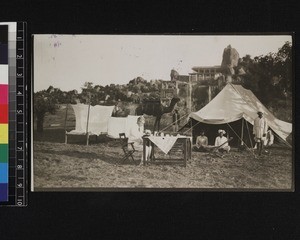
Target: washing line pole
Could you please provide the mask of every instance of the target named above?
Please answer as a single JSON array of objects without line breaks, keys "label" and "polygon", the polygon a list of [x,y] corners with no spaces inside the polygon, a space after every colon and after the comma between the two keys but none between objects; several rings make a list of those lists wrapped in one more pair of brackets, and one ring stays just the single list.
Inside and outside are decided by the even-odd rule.
[{"label": "washing line pole", "polygon": [[67,144],[67,134],[66,127],[68,112],[68,105],[67,103],[66,108],[65,118],[64,125],[65,139],[65,144]]},{"label": "washing line pole", "polygon": [[66,132],[66,127],[68,112],[68,105],[70,104],[67,104],[66,107],[65,119],[64,124],[64,129]]},{"label": "washing line pole", "polygon": [[89,130],[88,132],[89,128],[89,122],[90,108],[90,104],[89,102],[88,109],[87,121],[86,130],[86,134],[87,138],[86,141],[86,145],[89,145]]},{"label": "washing line pole", "polygon": [[242,118],[242,122],[241,135],[241,145],[244,145],[243,137],[244,133],[243,135],[244,129],[244,118]]}]

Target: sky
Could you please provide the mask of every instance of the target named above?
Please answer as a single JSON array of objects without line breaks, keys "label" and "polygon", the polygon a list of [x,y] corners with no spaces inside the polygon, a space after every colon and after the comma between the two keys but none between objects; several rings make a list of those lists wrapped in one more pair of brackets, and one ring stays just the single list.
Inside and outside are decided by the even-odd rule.
[{"label": "sky", "polygon": [[193,72],[192,67],[197,66],[213,66],[221,64],[223,51],[229,44],[238,51],[240,58],[248,54],[252,57],[263,55],[273,52],[277,52],[280,47],[287,41],[292,42],[291,36],[285,35],[246,36],[236,35],[224,36],[176,35],[34,35],[34,92],[39,91],[47,88],[51,85],[65,91],[67,91],[75,89],[79,91],[85,82],[92,82],[96,85],[100,85],[104,86],[112,83],[117,84],[126,84],[131,80],[139,76],[147,80],[156,79],[170,80],[170,73],[171,69],[175,69],[179,74],[186,75]]}]

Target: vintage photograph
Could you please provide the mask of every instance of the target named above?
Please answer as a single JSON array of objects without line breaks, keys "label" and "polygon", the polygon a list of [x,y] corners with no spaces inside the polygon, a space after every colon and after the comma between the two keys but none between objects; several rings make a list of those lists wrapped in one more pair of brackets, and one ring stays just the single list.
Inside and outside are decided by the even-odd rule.
[{"label": "vintage photograph", "polygon": [[32,191],[95,191],[170,189],[229,191],[294,191],[293,134],[293,38],[290,34],[216,35],[64,35],[44,34],[33,36],[33,43],[32,158]]}]

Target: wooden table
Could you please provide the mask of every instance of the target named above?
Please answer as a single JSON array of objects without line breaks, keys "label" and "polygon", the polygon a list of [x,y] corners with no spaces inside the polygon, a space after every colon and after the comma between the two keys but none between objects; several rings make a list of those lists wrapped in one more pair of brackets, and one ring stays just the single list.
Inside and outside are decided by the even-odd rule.
[{"label": "wooden table", "polygon": [[[192,149],[191,142],[191,137],[187,136],[179,136],[176,141],[174,145],[170,151],[174,148],[175,144],[177,147],[178,145],[181,146],[181,149],[183,153],[183,157],[182,159],[174,158],[173,159],[171,158],[168,160],[183,160],[183,161],[185,168],[187,164],[187,160],[191,159],[191,147]],[[164,160],[166,159],[162,159],[154,158],[155,147],[157,147],[149,138],[149,136],[144,136],[143,139],[143,165],[146,165],[146,146],[151,144],[152,148],[151,157],[151,161],[158,160]]]}]

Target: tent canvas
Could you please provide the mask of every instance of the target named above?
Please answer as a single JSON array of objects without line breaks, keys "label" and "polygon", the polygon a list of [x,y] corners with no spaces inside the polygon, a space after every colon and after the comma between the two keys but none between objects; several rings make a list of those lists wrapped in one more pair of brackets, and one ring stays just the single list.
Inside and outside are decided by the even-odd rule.
[{"label": "tent canvas", "polygon": [[74,111],[76,120],[75,128],[76,129],[71,131],[68,133],[79,134],[86,134],[87,132],[87,120],[88,122],[88,130],[89,134],[99,135],[103,133],[107,133],[107,129],[109,117],[113,114],[112,113],[114,106],[103,106],[99,105],[91,106],[89,111],[89,105],[83,104],[79,104],[73,105],[74,104],[71,105]]},{"label": "tent canvas", "polygon": [[110,117],[108,123],[108,137],[115,138],[119,138],[119,133],[125,133],[127,137],[128,135],[129,137],[129,131],[134,127],[138,127],[137,124],[137,120],[139,116],[132,116],[130,115],[126,117]]},{"label": "tent canvas", "polygon": [[94,105],[96,106],[91,106],[89,118],[89,122],[88,131],[94,134],[99,135],[105,133],[107,133],[108,129],[108,122],[110,117],[111,117],[114,107],[115,106],[108,106]]},{"label": "tent canvas", "polygon": [[292,124],[280,120],[275,117],[257,98],[251,91],[244,88],[240,85],[236,85],[228,83],[216,97],[200,110],[196,112],[192,112],[189,117],[197,121],[205,124],[218,125],[231,123],[239,120],[244,119],[253,126],[254,120],[257,116],[257,110],[262,109],[264,113],[264,117],[267,119],[268,125],[278,137],[288,144],[287,141],[287,137],[291,134],[292,130]]},{"label": "tent canvas", "polygon": [[106,106],[98,105],[92,106],[84,104],[75,104],[77,105],[71,104],[74,111],[76,120],[75,126],[75,130],[70,130],[72,131],[68,132],[66,130],[65,141],[67,144],[67,135],[87,135],[87,145],[88,141],[89,135],[99,135],[105,133],[107,133],[108,129],[108,122],[113,110],[114,106]]}]

